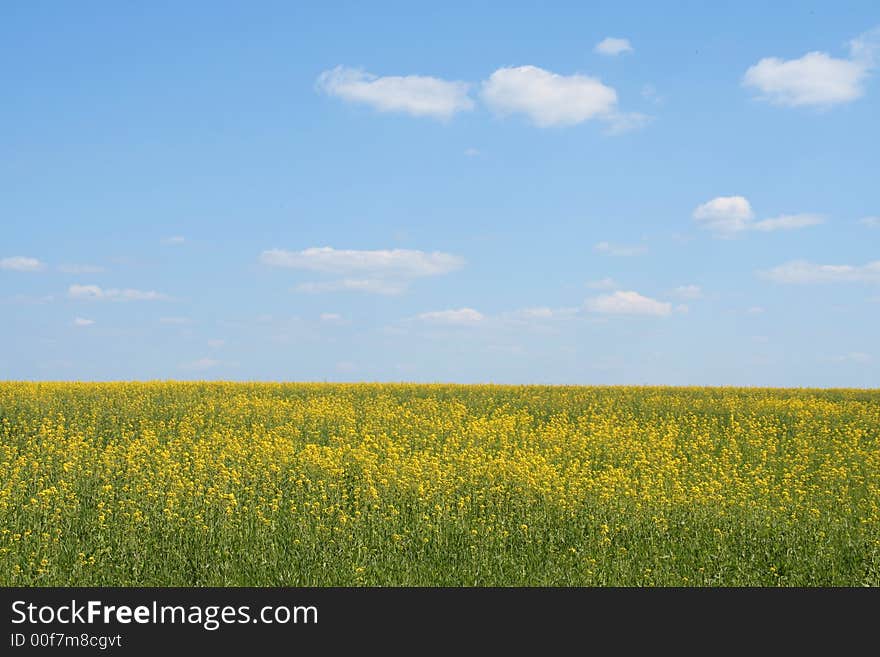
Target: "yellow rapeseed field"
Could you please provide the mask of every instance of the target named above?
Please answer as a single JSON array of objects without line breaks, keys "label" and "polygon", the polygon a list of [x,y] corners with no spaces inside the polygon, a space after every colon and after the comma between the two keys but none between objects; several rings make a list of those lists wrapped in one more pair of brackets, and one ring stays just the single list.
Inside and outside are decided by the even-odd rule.
[{"label": "yellow rapeseed field", "polygon": [[852,390],[369,384],[143,383],[0,383],[0,585],[880,585],[880,391]]}]

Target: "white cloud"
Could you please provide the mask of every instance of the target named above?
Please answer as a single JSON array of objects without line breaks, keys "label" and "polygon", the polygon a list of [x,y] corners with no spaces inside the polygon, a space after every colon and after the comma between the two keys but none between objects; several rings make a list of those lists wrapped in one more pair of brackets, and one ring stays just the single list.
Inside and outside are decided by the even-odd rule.
[{"label": "white cloud", "polygon": [[21,272],[35,272],[43,270],[45,266],[41,261],[36,258],[21,256],[13,256],[0,259],[0,270],[16,271]]},{"label": "white cloud", "polygon": [[835,357],[831,359],[834,362],[863,364],[870,363],[873,359],[871,355],[863,352],[850,352],[850,353]]},{"label": "white cloud", "polygon": [[519,310],[505,316],[516,321],[525,321],[529,322],[534,321],[555,320],[568,319],[574,317],[579,309],[567,307],[561,308],[539,307],[532,307]]},{"label": "white cloud", "polygon": [[206,342],[208,346],[213,349],[218,349],[224,346],[227,342],[223,339],[211,339]]},{"label": "white cloud", "polygon": [[587,300],[586,305],[587,310],[597,313],[616,315],[633,315],[666,316],[670,315],[672,311],[672,304],[665,302],[661,302],[644,296],[632,291],[619,291],[603,295]]},{"label": "white cloud", "polygon": [[824,223],[824,218],[820,215],[808,213],[785,215],[756,222],[751,226],[751,229],[765,232],[796,229],[817,225]]},{"label": "white cloud", "polygon": [[729,196],[727,197],[717,197],[698,206],[693,213],[693,217],[701,227],[723,234],[735,233],[747,229],[754,216],[750,203],[744,196]]},{"label": "white cloud", "polygon": [[761,314],[765,312],[764,308],[760,306],[753,306],[749,308],[745,311],[749,314]]},{"label": "white cloud", "polygon": [[824,223],[824,219],[821,215],[810,213],[792,214],[756,221],[750,202],[744,196],[727,196],[715,198],[698,206],[692,215],[698,226],[711,231],[720,237],[732,237],[746,231],[770,232],[774,231],[799,229]]},{"label": "white cloud", "polygon": [[552,309],[547,307],[537,307],[535,308],[527,308],[520,311],[521,316],[526,318],[545,319],[549,319],[553,317],[554,313]]},{"label": "white cloud", "polygon": [[95,324],[95,321],[91,319],[76,317],[73,321],[73,325],[77,327],[86,327]]},{"label": "white cloud", "polygon": [[360,292],[387,295],[395,295],[403,293],[407,287],[405,283],[381,279],[344,279],[336,281],[308,282],[298,284],[295,289],[299,292],[314,294],[333,292]]},{"label": "white cloud", "polygon": [[662,104],[664,99],[659,94],[655,86],[651,84],[645,84],[642,88],[641,93],[642,97],[651,102],[655,104]]},{"label": "white cloud", "polygon": [[849,41],[850,58],[835,58],[824,52],[812,51],[797,59],[785,60],[775,57],[764,58],[747,70],[743,79],[743,84],[758,91],[761,99],[781,106],[813,106],[825,108],[853,101],[864,95],[866,78],[876,65],[876,56],[880,42],[880,27]]},{"label": "white cloud", "polygon": [[599,54],[607,56],[613,56],[634,51],[628,39],[611,37],[607,37],[595,45],[594,51]]},{"label": "white cloud", "polygon": [[469,148],[465,149],[464,154],[469,157],[477,157],[481,155],[481,151],[475,148]]},{"label": "white cloud", "polygon": [[345,373],[352,372],[357,370],[357,364],[351,361],[341,361],[336,363],[335,367],[337,371]]},{"label": "white cloud", "polygon": [[618,245],[612,244],[606,241],[598,242],[594,247],[594,251],[611,256],[620,257],[628,257],[641,255],[647,252],[647,248],[643,246],[634,246]]},{"label": "white cloud", "polygon": [[595,78],[579,74],[564,76],[533,66],[499,68],[482,84],[482,98],[491,110],[501,115],[516,113],[524,114],[540,127],[575,125],[590,119],[601,118],[608,120],[616,114],[617,98],[616,91]]},{"label": "white cloud", "polygon": [[342,320],[342,316],[337,313],[320,313],[320,320],[326,322],[338,322]]},{"label": "white cloud", "polygon": [[702,290],[700,286],[691,284],[677,287],[674,291],[675,295],[682,299],[695,300],[702,298]]},{"label": "white cloud", "polygon": [[880,261],[874,261],[862,266],[844,265],[821,265],[802,260],[789,262],[766,271],[760,272],[761,276],[774,282],[787,284],[831,283],[853,282],[880,283]]},{"label": "white cloud", "polygon": [[859,223],[868,227],[875,228],[880,227],[880,216],[868,216],[870,217],[865,217],[859,220]]},{"label": "white cloud", "polygon": [[181,364],[181,368],[189,370],[202,371],[214,368],[222,363],[218,360],[206,357],[205,357],[192,361],[186,362]]},{"label": "white cloud", "polygon": [[297,289],[303,292],[315,293],[337,291],[357,291],[384,294],[399,294],[405,290],[410,279],[447,274],[464,266],[464,259],[455,255],[439,252],[428,253],[416,250],[395,249],[391,250],[342,250],[329,247],[319,247],[294,252],[277,249],[263,251],[259,259],[265,265],[298,269],[345,276],[342,280],[323,282],[312,282],[300,284]]},{"label": "white cloud", "polygon": [[636,112],[631,112],[627,113],[614,113],[605,118],[606,126],[603,133],[610,136],[615,136],[639,130],[648,125],[654,119],[650,116]]},{"label": "white cloud", "polygon": [[358,69],[341,66],[321,73],[317,81],[318,90],[350,102],[364,103],[382,112],[401,112],[416,116],[427,116],[440,119],[450,119],[456,112],[471,110],[475,104],[468,95],[469,84],[458,81],[451,81],[425,76],[394,76],[378,77]]},{"label": "white cloud", "polygon": [[172,236],[166,238],[162,240],[162,243],[166,245],[172,245],[172,246],[185,244],[186,239],[182,236]]},{"label": "white cloud", "polygon": [[170,298],[165,294],[153,291],[143,291],[135,289],[118,289],[114,288],[108,289],[104,289],[96,285],[83,285],[76,284],[69,286],[68,295],[71,299],[93,300],[126,301],[154,301],[167,300]]},{"label": "white cloud", "polygon": [[105,267],[85,264],[80,265],[76,264],[70,265],[59,265],[57,268],[59,272],[70,274],[77,274],[100,273],[105,271]]},{"label": "white cloud", "polygon": [[294,252],[277,249],[263,251],[259,258],[264,265],[301,269],[325,273],[340,274],[366,273],[412,278],[445,274],[461,268],[465,262],[461,257],[441,252],[428,253],[417,250],[394,249],[390,250],[342,250],[329,247],[317,247]]},{"label": "white cloud", "polygon": [[619,286],[612,278],[607,277],[597,280],[588,282],[587,287],[598,290],[604,290],[613,289]]},{"label": "white cloud", "polygon": [[427,312],[419,314],[416,318],[424,322],[431,323],[455,325],[476,325],[485,320],[485,316],[474,309],[465,307],[459,309]]}]

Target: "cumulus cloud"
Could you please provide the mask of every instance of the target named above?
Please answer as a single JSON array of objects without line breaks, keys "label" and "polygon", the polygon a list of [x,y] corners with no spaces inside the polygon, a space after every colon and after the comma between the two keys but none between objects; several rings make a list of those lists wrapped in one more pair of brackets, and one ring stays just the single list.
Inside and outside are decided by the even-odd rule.
[{"label": "cumulus cloud", "polygon": [[428,323],[452,325],[461,325],[466,326],[479,324],[485,320],[485,316],[481,313],[471,308],[464,307],[464,308],[439,311],[434,311],[422,313],[417,316],[418,320]]},{"label": "cumulus cloud", "polygon": [[77,327],[86,327],[95,324],[95,320],[80,317],[76,317],[73,321],[73,325]]},{"label": "cumulus cloud", "polygon": [[437,78],[417,75],[380,77],[355,68],[339,66],[321,73],[317,81],[317,88],[327,94],[346,101],[366,104],[381,112],[401,112],[416,116],[425,116],[444,120],[449,119],[457,112],[471,110],[475,104],[468,95],[469,84],[458,81],[449,81]]},{"label": "cumulus cloud", "polygon": [[798,59],[785,60],[775,57],[764,58],[747,70],[743,79],[743,84],[757,91],[760,98],[774,104],[784,106],[812,106],[825,108],[853,101],[864,95],[866,79],[876,65],[877,54],[880,49],[880,28],[874,28],[849,42],[849,58],[836,58],[824,52],[816,51],[809,52]]},{"label": "cumulus cloud", "polygon": [[674,291],[675,295],[682,299],[695,300],[702,298],[703,295],[701,287],[697,285],[689,284],[691,285],[684,285],[677,287]]},{"label": "cumulus cloud", "polygon": [[57,267],[58,271],[68,274],[78,274],[101,273],[105,271],[105,268],[100,266],[84,264],[72,264],[70,265],[60,265]]},{"label": "cumulus cloud", "polygon": [[862,266],[846,265],[826,265],[816,264],[803,260],[795,260],[760,273],[762,277],[777,283],[788,284],[833,283],[844,283],[848,282],[863,283],[880,283],[880,261],[870,262]]},{"label": "cumulus cloud", "polygon": [[45,269],[45,265],[37,258],[22,256],[12,256],[0,259],[0,270],[16,271],[21,272],[37,272]]},{"label": "cumulus cloud", "polygon": [[693,218],[702,227],[720,233],[735,233],[747,229],[754,217],[754,213],[748,200],[742,196],[727,196],[725,197],[717,197],[698,206],[693,213]]},{"label": "cumulus cloud", "polygon": [[621,114],[617,108],[617,92],[596,78],[581,74],[561,75],[533,66],[499,68],[483,83],[481,95],[487,106],[498,115],[523,114],[539,127],[572,126],[594,118],[608,122],[611,126],[610,131],[621,131],[639,126],[644,123],[634,115]]},{"label": "cumulus cloud", "polygon": [[594,247],[594,251],[607,255],[617,257],[628,257],[641,255],[647,252],[647,248],[643,246],[636,246],[616,245],[605,241],[597,243]]},{"label": "cumulus cloud", "polygon": [[811,213],[791,214],[755,221],[755,215],[748,199],[742,196],[726,196],[715,198],[698,206],[692,215],[698,226],[711,231],[721,237],[729,237],[748,231],[770,232],[774,231],[799,229],[824,223],[824,216]]},{"label": "cumulus cloud", "polygon": [[68,296],[73,299],[84,300],[135,301],[157,301],[170,299],[167,295],[154,291],[144,291],[130,288],[122,289],[113,288],[107,289],[102,288],[96,285],[83,285],[75,284],[68,287]]},{"label": "cumulus cloud", "polygon": [[624,53],[633,52],[633,49],[628,39],[611,37],[607,37],[594,46],[594,51],[599,54],[606,56],[616,56]]},{"label": "cumulus cloud", "polygon": [[601,314],[618,315],[669,316],[672,311],[672,304],[655,300],[632,291],[619,291],[602,295],[587,300],[585,306],[588,311]]}]

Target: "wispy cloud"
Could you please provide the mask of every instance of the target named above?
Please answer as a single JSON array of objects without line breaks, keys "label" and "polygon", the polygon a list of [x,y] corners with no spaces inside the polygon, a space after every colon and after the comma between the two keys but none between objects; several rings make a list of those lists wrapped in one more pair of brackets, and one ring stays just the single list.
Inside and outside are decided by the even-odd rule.
[{"label": "wispy cloud", "polygon": [[702,299],[703,293],[701,286],[691,284],[689,285],[683,285],[676,288],[673,291],[676,296],[682,299],[693,300]]},{"label": "wispy cloud", "polygon": [[595,281],[591,281],[586,284],[588,288],[592,289],[601,290],[607,290],[614,289],[619,286],[614,279],[606,277]]},{"label": "wispy cloud", "polygon": [[639,245],[619,245],[610,243],[606,241],[598,242],[594,247],[594,251],[607,255],[617,257],[631,257],[645,254],[647,251],[647,247]]},{"label": "wispy cloud", "polygon": [[23,272],[38,272],[45,269],[45,264],[36,258],[24,256],[13,256],[0,259],[0,270]]},{"label": "wispy cloud", "polygon": [[173,236],[165,238],[161,242],[166,245],[176,246],[183,245],[186,241],[185,237],[177,235],[179,236]]},{"label": "wispy cloud", "polygon": [[58,271],[68,274],[80,274],[101,273],[105,271],[105,268],[100,266],[85,264],[68,264],[66,265],[60,265],[57,267]]},{"label": "wispy cloud", "polygon": [[594,46],[594,51],[599,54],[606,56],[615,56],[626,53],[633,52],[633,49],[628,39],[624,38],[607,37]]},{"label": "wispy cloud", "polygon": [[499,318],[502,323],[512,325],[537,325],[574,319],[578,314],[579,309],[575,307],[566,307],[554,308],[543,306],[522,309],[507,313],[502,314]]},{"label": "wispy cloud", "polygon": [[161,301],[170,299],[170,297],[162,293],[154,291],[144,291],[130,288],[122,289],[113,288],[107,289],[102,288],[96,285],[83,285],[75,284],[68,287],[68,295],[71,299],[84,300],[109,301]]},{"label": "wispy cloud", "polygon": [[465,307],[465,308],[426,312],[418,315],[416,319],[427,323],[453,325],[470,326],[479,324],[485,321],[486,317],[481,313],[474,309]]},{"label": "wispy cloud", "polygon": [[822,215],[810,213],[791,214],[755,221],[755,214],[748,199],[742,196],[728,196],[715,198],[698,206],[693,212],[693,218],[699,227],[710,231],[719,237],[728,238],[749,231],[767,232],[799,229],[824,223],[825,219]]},{"label": "wispy cloud", "polygon": [[430,276],[448,273],[463,266],[464,260],[458,256],[439,252],[428,253],[416,250],[395,249],[391,250],[355,250],[337,249],[330,247],[319,247],[296,251],[287,251],[279,249],[272,249],[263,252],[260,257],[262,264],[336,274],[344,274],[360,272],[381,273],[387,275],[410,277]]},{"label": "wispy cloud", "polygon": [[73,325],[77,327],[85,327],[90,326],[95,324],[95,320],[80,317],[76,317],[73,321]]},{"label": "wispy cloud", "polygon": [[449,81],[438,78],[418,75],[380,77],[355,68],[338,66],[319,75],[316,88],[325,93],[345,101],[366,104],[381,112],[396,112],[447,120],[459,112],[471,110],[475,104],[468,94],[469,84],[461,81]]},{"label": "wispy cloud", "polygon": [[295,289],[299,292],[311,294],[316,294],[332,292],[359,292],[386,295],[395,295],[403,293],[407,288],[407,284],[402,282],[382,279],[343,279],[339,280],[318,282],[305,282],[297,285]]},{"label": "wispy cloud", "polygon": [[862,352],[852,352],[842,355],[833,357],[830,359],[832,362],[845,363],[866,364],[872,362],[873,358],[870,354]]},{"label": "wispy cloud", "polygon": [[789,262],[759,273],[762,277],[777,283],[788,284],[833,283],[880,283],[880,261],[873,261],[861,266],[853,265],[825,265],[812,263],[803,259]]},{"label": "wispy cloud", "polygon": [[859,220],[859,223],[865,226],[872,228],[876,228],[880,227],[880,216],[868,216],[870,217],[865,217]]},{"label": "wispy cloud", "polygon": [[762,220],[754,223],[751,227],[751,229],[764,232],[798,229],[806,227],[818,225],[824,223],[824,217],[818,214],[806,213],[801,214],[783,215],[778,217]]},{"label": "wispy cloud", "polygon": [[296,287],[299,291],[315,293],[337,291],[356,291],[383,294],[397,294],[403,292],[412,279],[448,274],[464,266],[464,258],[447,253],[400,249],[384,250],[350,250],[327,247],[318,247],[297,251],[274,249],[264,251],[260,256],[260,262],[268,266],[296,269],[343,276],[341,280],[303,283]]},{"label": "wispy cloud", "polygon": [[221,361],[208,357],[204,357],[191,361],[181,363],[180,367],[183,369],[195,371],[205,371],[216,367],[220,365]]}]

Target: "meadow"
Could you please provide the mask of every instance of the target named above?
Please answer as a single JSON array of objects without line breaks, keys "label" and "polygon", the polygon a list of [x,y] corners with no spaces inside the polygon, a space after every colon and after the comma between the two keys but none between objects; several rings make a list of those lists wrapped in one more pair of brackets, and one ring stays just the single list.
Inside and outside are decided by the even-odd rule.
[{"label": "meadow", "polygon": [[880,586],[880,391],[855,390],[379,384],[135,383],[42,383],[0,382],[0,585],[226,585],[484,586],[491,585]]}]

